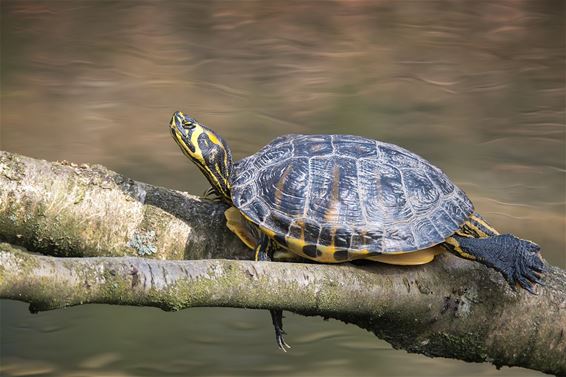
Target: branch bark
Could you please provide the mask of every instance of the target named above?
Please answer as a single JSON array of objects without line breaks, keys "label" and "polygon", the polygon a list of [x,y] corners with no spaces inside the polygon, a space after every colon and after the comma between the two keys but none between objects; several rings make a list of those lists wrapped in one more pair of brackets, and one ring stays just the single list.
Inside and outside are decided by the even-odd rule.
[{"label": "branch bark", "polygon": [[[538,296],[510,289],[499,275],[481,265],[444,254],[430,264],[416,267],[397,267],[374,263],[333,265],[255,262],[210,258],[249,259],[252,255],[225,227],[222,204],[212,203],[186,194],[133,181],[99,166],[90,167],[40,161],[0,151],[0,239],[10,242],[0,244],[0,298],[21,300],[30,303],[31,310],[47,310],[88,303],[156,306],[168,311],[197,306],[221,306],[291,310],[300,314],[330,317],[365,328],[398,348],[427,355],[529,368],[566,376],[566,271],[550,266]],[[52,256],[33,254],[12,245],[20,245]],[[130,256],[112,259],[108,256]],[[186,261],[180,259],[206,259]]]},{"label": "branch bark", "polygon": [[0,239],[36,251],[55,256],[141,256],[159,259],[206,259],[215,258],[248,259],[251,254],[231,232],[226,230],[224,212],[227,207],[189,194],[138,182],[98,165],[78,165],[66,162],[49,162],[0,151]]}]

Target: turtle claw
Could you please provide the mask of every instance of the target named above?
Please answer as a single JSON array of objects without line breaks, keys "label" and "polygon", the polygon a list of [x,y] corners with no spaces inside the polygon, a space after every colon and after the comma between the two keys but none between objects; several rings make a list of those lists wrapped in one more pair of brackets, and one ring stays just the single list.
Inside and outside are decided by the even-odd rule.
[{"label": "turtle claw", "polygon": [[214,188],[215,187],[209,187],[203,194],[203,198],[210,201],[215,202],[221,202],[222,200],[222,198]]},{"label": "turtle claw", "polygon": [[276,331],[276,340],[278,348],[284,352],[288,352],[286,348],[290,349],[291,347],[285,341],[283,335],[286,334],[282,331],[278,333]]},{"label": "turtle claw", "polygon": [[283,320],[282,310],[270,310],[274,327],[277,345],[279,349],[285,352],[292,347],[285,342],[283,335],[287,335],[286,334],[282,327],[282,318]]},{"label": "turtle claw", "polygon": [[517,285],[529,292],[530,294],[537,295],[535,289],[536,285],[544,286],[541,275],[546,270],[537,245],[537,247],[531,247],[521,248],[517,250],[513,265],[508,269],[501,271],[505,276],[510,285],[513,287]]},{"label": "turtle claw", "polygon": [[537,285],[545,286],[544,282],[542,280],[541,273],[539,273],[535,271],[530,271],[525,274],[525,275],[528,280],[536,285],[539,284]]},{"label": "turtle claw", "polygon": [[540,254],[540,252],[537,253],[538,261],[539,262],[538,264],[536,260],[535,263],[531,268],[536,272],[540,274],[547,272],[547,269],[544,263]]},{"label": "turtle claw", "polygon": [[522,277],[521,277],[517,279],[518,284],[524,289],[528,291],[530,293],[534,295],[538,295],[537,294],[534,289],[534,284],[531,284],[526,278]]}]

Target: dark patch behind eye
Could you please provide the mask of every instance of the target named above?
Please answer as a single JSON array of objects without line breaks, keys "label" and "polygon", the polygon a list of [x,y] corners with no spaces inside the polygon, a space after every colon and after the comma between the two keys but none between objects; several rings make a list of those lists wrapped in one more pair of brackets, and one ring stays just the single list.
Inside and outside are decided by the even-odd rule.
[{"label": "dark patch behind eye", "polygon": [[207,135],[203,133],[204,134],[199,135],[197,141],[198,139],[199,148],[203,149],[201,150],[205,150],[209,149],[209,139]]}]

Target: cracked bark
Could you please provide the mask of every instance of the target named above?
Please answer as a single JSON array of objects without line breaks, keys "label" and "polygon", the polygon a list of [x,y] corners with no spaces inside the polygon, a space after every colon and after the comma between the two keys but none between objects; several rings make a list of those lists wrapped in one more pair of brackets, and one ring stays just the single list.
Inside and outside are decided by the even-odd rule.
[{"label": "cracked bark", "polygon": [[226,229],[223,214],[226,207],[187,194],[134,181],[103,167],[46,162],[0,151],[0,239],[7,242],[0,244],[0,298],[29,302],[32,310],[48,310],[89,303],[153,306],[169,311],[198,306],[224,306],[244,308],[277,308],[303,314],[335,318],[371,331],[397,348],[432,356],[439,356],[477,362],[491,362],[496,365],[519,366],[566,376],[566,271],[550,266],[537,296],[510,289],[500,275],[478,264],[444,254],[428,265],[413,267],[399,267],[372,263],[333,265],[256,262],[236,259],[250,259],[253,255]]}]

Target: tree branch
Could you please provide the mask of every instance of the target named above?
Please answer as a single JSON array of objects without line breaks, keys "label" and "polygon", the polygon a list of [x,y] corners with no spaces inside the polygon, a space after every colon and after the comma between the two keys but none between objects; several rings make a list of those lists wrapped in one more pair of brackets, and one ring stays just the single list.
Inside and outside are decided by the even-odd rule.
[{"label": "tree branch", "polygon": [[225,306],[245,308],[278,308],[303,314],[330,317],[354,324],[371,331],[397,348],[432,356],[448,357],[477,362],[489,361],[497,365],[520,366],[560,375],[566,375],[566,271],[551,266],[538,296],[511,290],[500,275],[480,265],[445,254],[425,266],[399,267],[374,263],[331,265],[220,260],[168,261],[134,257],[110,258],[102,256],[142,255],[160,259],[251,257],[250,253],[225,228],[223,205],[209,202],[181,193],[136,182],[97,166],[91,168],[35,160],[3,152],[0,156],[0,238],[35,251],[63,256],[97,256],[88,258],[60,258],[32,254],[5,243],[0,245],[0,298],[28,301],[34,311],[90,303],[156,306],[168,311],[197,306]]},{"label": "tree branch", "polygon": [[135,181],[98,165],[93,166],[72,164],[67,162],[49,162],[0,151],[0,238],[15,245],[54,256],[142,256],[159,259],[207,259],[214,258],[249,259],[251,254],[233,234],[226,229],[224,214],[226,206],[188,194]]}]

